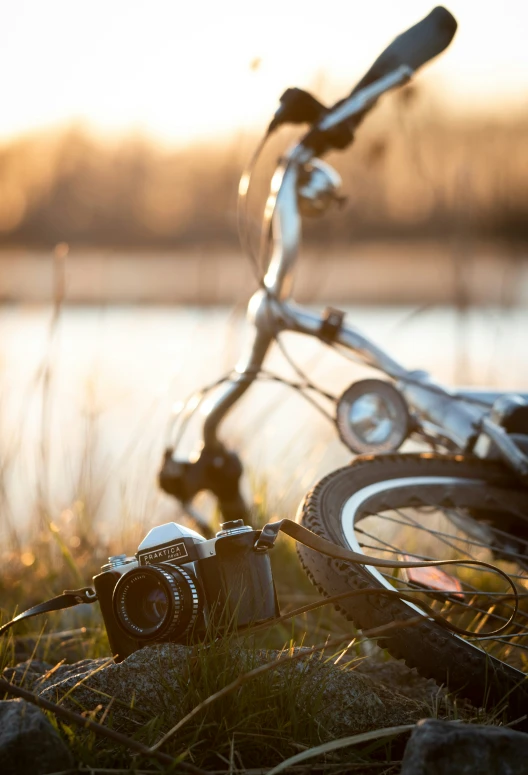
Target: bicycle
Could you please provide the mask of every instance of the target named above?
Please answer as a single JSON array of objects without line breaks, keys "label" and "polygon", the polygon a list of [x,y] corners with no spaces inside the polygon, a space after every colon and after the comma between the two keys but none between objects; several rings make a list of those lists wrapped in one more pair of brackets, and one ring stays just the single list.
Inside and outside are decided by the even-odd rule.
[{"label": "bicycle", "polygon": [[[456,20],[441,7],[394,40],[345,99],[328,109],[305,91],[289,88],[240,184],[241,200],[247,195],[252,170],[266,138],[282,123],[309,124],[309,129],[279,163],[272,180],[262,231],[264,237],[259,255],[251,254],[259,286],[248,305],[248,319],[255,329],[251,347],[232,373],[189,399],[171,423],[171,436],[159,476],[162,489],[175,496],[207,535],[211,528],[191,503],[202,489],[214,493],[225,521],[247,519],[249,512],[238,487],[243,468],[237,455],[226,448],[217,435],[225,415],[258,378],[275,379],[262,368],[269,349],[285,330],[305,334],[382,372],[390,381],[368,379],[352,384],[339,399],[325,393],[322,398],[335,404],[335,423],[342,442],[359,458],[327,476],[308,494],[298,510],[297,521],[320,536],[359,553],[386,558],[428,560],[446,557],[493,560],[506,568],[518,588],[522,607],[512,626],[499,638],[483,639],[482,634],[506,620],[512,609],[511,597],[488,581],[480,589],[463,561],[458,576],[437,570],[383,573],[377,568],[330,559],[300,544],[297,553],[312,582],[327,596],[368,588],[415,592],[450,621],[473,626],[481,646],[444,629],[410,602],[372,593],[342,599],[337,607],[360,629],[423,616],[420,626],[399,629],[379,643],[393,655],[481,706],[508,697],[510,707],[521,714],[528,706],[528,692],[523,672],[528,662],[528,458],[528,395],[484,390],[448,390],[421,371],[409,371],[345,321],[342,311],[328,307],[321,315],[305,309],[291,301],[293,273],[300,241],[302,214],[322,215],[339,197],[339,175],[319,157],[331,150],[343,150],[352,143],[356,129],[383,94],[408,82],[415,70],[446,49],[456,32]],[[189,419],[199,410],[203,421],[201,446],[194,459],[179,459],[178,446]],[[318,389],[282,348],[300,378],[293,386],[308,396]],[[433,451],[417,454],[396,452],[410,435]]]}]

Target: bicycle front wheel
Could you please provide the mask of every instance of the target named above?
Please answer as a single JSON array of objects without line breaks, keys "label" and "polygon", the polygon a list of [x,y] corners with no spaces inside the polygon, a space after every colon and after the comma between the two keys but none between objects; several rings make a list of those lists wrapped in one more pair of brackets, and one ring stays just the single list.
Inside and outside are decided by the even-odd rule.
[{"label": "bicycle front wheel", "polygon": [[[411,560],[457,559],[461,563],[438,570],[421,572],[375,568],[332,560],[299,544],[298,550],[303,566],[320,591],[329,596],[369,587],[397,590],[416,595],[449,621],[476,634],[474,638],[457,636],[424,614],[423,624],[396,630],[379,640],[379,645],[426,676],[467,697],[479,707],[491,707],[506,698],[510,712],[517,717],[528,709],[528,682],[525,678],[528,662],[528,493],[504,468],[496,464],[467,458],[425,454],[363,457],[326,477],[308,494],[300,508],[298,521],[319,535],[354,551],[384,559]],[[415,618],[421,609],[403,601],[371,593],[342,600],[337,607],[361,630]],[[511,590],[499,575],[463,563],[469,559],[495,563],[513,579],[519,595],[519,610],[512,624],[498,636],[485,635],[506,622],[513,609]]]}]

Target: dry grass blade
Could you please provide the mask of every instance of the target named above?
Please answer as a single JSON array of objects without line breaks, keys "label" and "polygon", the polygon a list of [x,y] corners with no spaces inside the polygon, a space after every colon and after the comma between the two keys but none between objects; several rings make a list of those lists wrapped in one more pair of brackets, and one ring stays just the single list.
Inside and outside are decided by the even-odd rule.
[{"label": "dry grass blade", "polygon": [[[372,762],[362,762],[355,764],[347,763],[347,772],[357,772],[362,775],[369,771],[400,765],[399,759],[394,761]],[[82,767],[74,772],[90,775],[130,775],[131,769],[115,768]],[[234,770],[242,775],[268,775],[270,769],[263,767],[240,770]],[[327,763],[325,766],[325,772],[331,772],[337,769],[341,774],[343,771],[343,763],[335,763],[331,764]],[[134,769],[134,775],[160,775],[159,770]],[[299,775],[306,775],[307,771],[305,765],[290,767],[290,774],[299,773]],[[226,775],[226,770],[210,770],[207,775]],[[73,775],[72,770],[62,772],[52,773],[49,775]]]},{"label": "dry grass blade", "polygon": [[[409,623],[415,624],[429,617],[449,630],[459,633],[467,632],[452,625],[423,601],[415,596],[399,590],[390,590],[378,587],[366,587],[358,590],[352,590],[325,598],[295,609],[273,620],[273,625],[278,624],[326,605],[334,604],[345,599],[373,594],[383,597],[402,600],[420,607],[424,611],[423,618],[409,620]],[[268,629],[270,625],[268,621],[240,631],[240,635],[244,637]],[[467,634],[473,635],[473,632]]]},{"label": "dry grass blade", "polygon": [[372,731],[332,741],[310,749],[295,755],[285,760],[268,772],[267,775],[277,775],[291,766],[323,754],[361,743],[401,734],[411,730],[417,725],[413,724],[406,724]]},{"label": "dry grass blade", "polygon": [[49,711],[58,717],[82,727],[88,729],[98,735],[111,740],[130,749],[138,754],[156,759],[163,764],[178,767],[183,771],[192,775],[207,775],[204,770],[185,762],[178,762],[172,757],[167,754],[151,750],[146,746],[122,734],[104,726],[75,712],[55,704],[29,691],[13,685],[4,679],[0,678],[0,692],[19,697],[36,706]]},{"label": "dry grass blade", "polygon": [[164,744],[180,729],[200,712],[214,702],[223,697],[257,676],[281,666],[288,662],[307,657],[326,648],[338,647],[347,641],[351,646],[355,641],[355,637],[351,642],[348,636],[326,642],[305,650],[301,650],[296,653],[274,660],[245,673],[241,674],[233,681],[217,692],[211,695],[198,705],[161,738],[150,750],[156,751]]},{"label": "dry grass blade", "polygon": [[[165,734],[150,750],[156,751],[189,721],[205,708],[235,690],[248,681],[266,672],[280,667],[286,663],[308,657],[327,648],[337,648],[347,642],[346,650],[358,641],[354,637],[351,641],[348,636],[330,640],[307,649],[300,650],[285,657],[281,657],[240,675],[233,681],[217,692],[211,695],[198,705]],[[397,621],[363,632],[363,640],[382,636],[392,631],[423,623],[423,617],[414,617],[406,621]]]},{"label": "dry grass blade", "polygon": [[67,699],[72,692],[88,680],[88,679],[93,677],[94,675],[115,662],[112,656],[102,664],[93,670],[88,673],[70,688],[59,700],[58,704],[62,703],[66,699]]}]

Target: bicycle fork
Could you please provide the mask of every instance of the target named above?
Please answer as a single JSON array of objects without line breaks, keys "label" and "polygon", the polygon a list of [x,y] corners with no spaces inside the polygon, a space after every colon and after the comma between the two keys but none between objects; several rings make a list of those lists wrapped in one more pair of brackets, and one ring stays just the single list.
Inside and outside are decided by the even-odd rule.
[{"label": "bicycle fork", "polygon": [[[218,436],[219,427],[229,411],[258,377],[263,363],[275,336],[276,317],[269,309],[269,294],[257,292],[248,306],[248,317],[254,324],[255,335],[248,349],[235,368],[234,376],[214,390],[214,394],[208,399],[204,414],[201,447],[195,460],[178,460],[177,449],[166,449],[159,477],[160,488],[178,499],[185,509],[207,533],[211,527],[193,510],[191,502],[200,491],[209,490],[217,498],[224,520],[247,519],[249,510],[240,492],[240,480],[243,469],[238,455],[226,448]],[[264,316],[269,320],[266,326],[262,321],[262,314],[255,311],[268,306],[268,311]]]}]

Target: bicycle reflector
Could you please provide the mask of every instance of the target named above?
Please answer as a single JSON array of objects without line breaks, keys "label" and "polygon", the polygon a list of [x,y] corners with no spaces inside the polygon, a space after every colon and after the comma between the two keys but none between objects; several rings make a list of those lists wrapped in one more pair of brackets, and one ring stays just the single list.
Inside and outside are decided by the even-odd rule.
[{"label": "bicycle reflector", "polygon": [[353,452],[359,454],[368,453],[372,454],[392,452],[399,448],[410,432],[411,420],[407,405],[400,393],[390,383],[376,379],[365,379],[352,384],[338,400],[336,412],[336,423],[341,440]]},{"label": "bicycle reflector", "polygon": [[[458,578],[454,577],[437,567],[425,567],[423,568],[406,568],[402,569],[402,574],[412,586],[421,588],[432,593],[438,593],[442,599],[452,598],[459,600],[464,601],[464,592],[462,584]],[[421,558],[403,554],[401,558],[403,562],[408,562],[421,561]]]}]

